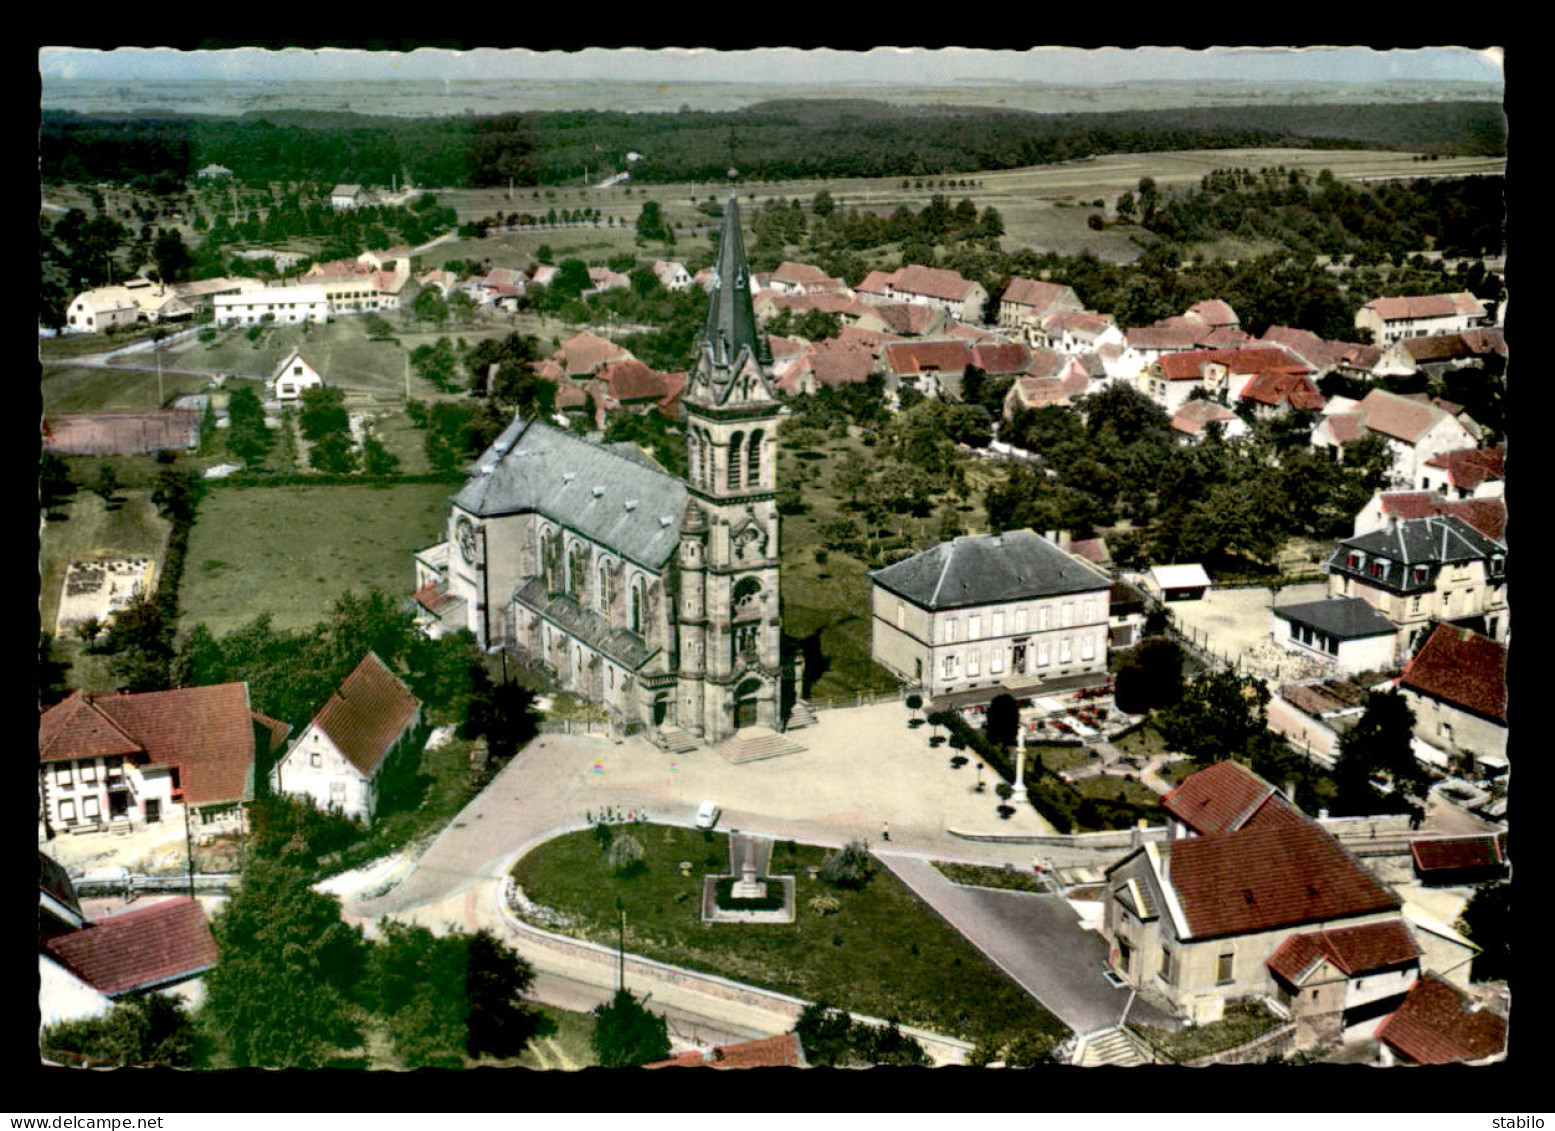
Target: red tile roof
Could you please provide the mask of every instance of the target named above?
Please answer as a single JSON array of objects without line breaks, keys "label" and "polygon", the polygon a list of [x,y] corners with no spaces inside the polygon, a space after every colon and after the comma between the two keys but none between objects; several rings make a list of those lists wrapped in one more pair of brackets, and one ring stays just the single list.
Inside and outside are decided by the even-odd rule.
[{"label": "red tile roof", "polygon": [[133,694],[120,693],[86,697],[77,692],[42,715],[39,730],[40,758],[48,760],[137,754],[158,765],[176,766],[183,800],[200,805],[247,799],[251,796],[255,749],[254,716],[249,707],[246,683],[228,684]]},{"label": "red tile roof", "polygon": [[653,369],[635,358],[609,364],[600,370],[598,376],[609,388],[611,395],[619,402],[648,399],[662,399],[668,390],[665,375]]},{"label": "red tile roof", "polygon": [[776,310],[788,310],[802,313],[817,310],[833,313],[844,314],[854,311],[855,301],[851,296],[835,291],[794,293],[765,292],[759,301],[769,304]]},{"label": "red tile roof", "polygon": [[685,1067],[709,1067],[727,1069],[803,1066],[798,1039],[792,1032],[761,1039],[720,1046],[708,1053],[692,1050],[663,1061],[647,1064],[646,1068]]},{"label": "red tile roof", "polygon": [[1090,380],[1082,375],[1073,375],[1065,378],[1039,377],[1018,377],[1012,387],[1013,394],[1023,407],[1033,409],[1058,405],[1065,406],[1072,404],[1074,398],[1085,395],[1090,389]]},{"label": "red tile roof", "polygon": [[1504,445],[1490,448],[1464,449],[1445,453],[1427,461],[1427,467],[1446,469],[1450,483],[1455,487],[1466,490],[1472,490],[1484,482],[1505,479],[1505,449]]},{"label": "red tile roof", "polygon": [[771,279],[802,286],[833,287],[839,285],[841,281],[827,275],[822,269],[812,265],[785,261],[770,275]]},{"label": "red tile roof", "polygon": [[1411,853],[1416,869],[1421,872],[1446,871],[1474,868],[1493,868],[1505,863],[1504,841],[1505,832],[1454,837],[1417,838],[1411,841]]},{"label": "red tile roof", "polygon": [[1380,298],[1364,304],[1385,321],[1451,317],[1465,315],[1481,316],[1485,310],[1481,302],[1471,294],[1464,292],[1422,296]]},{"label": "red tile roof", "polygon": [[1419,951],[1403,920],[1395,918],[1354,927],[1312,932],[1289,936],[1267,960],[1268,967],[1293,985],[1300,985],[1321,960],[1327,960],[1344,976],[1351,977],[1413,962],[1419,959]]},{"label": "red tile roof", "polygon": [[1030,354],[1026,346],[1019,343],[996,343],[986,342],[976,344],[972,347],[973,363],[986,373],[1002,375],[1020,372],[1028,363]]},{"label": "red tile roof", "polygon": [[1172,415],[1170,422],[1173,428],[1190,435],[1200,435],[1208,424],[1214,422],[1227,424],[1238,419],[1235,413],[1212,401],[1203,399],[1189,400]]},{"label": "red tile roof", "polygon": [[1358,404],[1355,411],[1364,414],[1365,428],[1411,444],[1416,443],[1433,427],[1447,417],[1446,412],[1434,405],[1418,401],[1380,389],[1372,389]]},{"label": "red tile roof", "polygon": [[1438,624],[1422,647],[1406,664],[1399,681],[1400,688],[1420,693],[1505,725],[1506,721],[1506,647],[1478,633],[1446,624]]},{"label": "red tile roof", "polygon": [[1061,310],[1047,316],[1042,321],[1043,329],[1050,334],[1061,334],[1066,330],[1071,330],[1082,336],[1094,336],[1115,323],[1109,315],[1086,311],[1075,311]]},{"label": "red tile roof", "polygon": [[1011,278],[1010,283],[1001,296],[1001,302],[1032,307],[1039,310],[1046,308],[1062,298],[1066,298],[1071,301],[1077,301],[1071,289],[1065,285],[1016,276]]},{"label": "red tile roof", "polygon": [[964,341],[930,341],[899,342],[886,345],[884,353],[889,371],[893,373],[950,372],[960,375],[972,360],[972,351]]},{"label": "red tile roof", "polygon": [[893,280],[896,291],[952,301],[963,301],[975,284],[953,270],[910,264],[897,271]]},{"label": "red tile roof", "polygon": [[371,775],[389,750],[413,721],[420,703],[374,653],[369,652],[314,718],[311,725],[318,727],[353,765],[365,775]]},{"label": "red tile roof", "polygon": [[1454,515],[1492,539],[1500,541],[1506,522],[1505,499],[1497,497],[1451,501],[1432,491],[1382,492],[1378,498],[1382,518],[1392,516],[1401,519],[1421,518],[1436,515]]},{"label": "red tile roof", "polygon": [[1196,315],[1211,327],[1235,326],[1239,325],[1239,319],[1233,308],[1222,300],[1213,299],[1200,302],[1189,308],[1188,317]]},{"label": "red tile roof", "polygon": [[630,359],[633,355],[626,349],[589,332],[582,332],[563,342],[551,356],[563,365],[567,376],[591,374],[607,363],[619,360]]},{"label": "red tile roof", "polygon": [[1199,344],[1199,336],[1204,327],[1199,326],[1171,326],[1157,325],[1130,329],[1125,334],[1127,346],[1135,349],[1182,350],[1191,349]]},{"label": "red tile roof", "polygon": [[1070,359],[1058,351],[1042,348],[1037,348],[1030,351],[1030,357],[1024,372],[1025,377],[1056,378],[1066,372],[1069,367]]},{"label": "red tile roof", "polygon": [[192,897],[182,896],[90,922],[77,931],[54,937],[43,945],[79,978],[110,997],[187,978],[215,965],[219,954],[201,906]]},{"label": "red tile roof", "polygon": [[1313,822],[1298,820],[1173,841],[1169,843],[1168,874],[1193,939],[1251,933],[1399,909],[1399,899],[1368,874],[1329,834]]},{"label": "red tile roof", "polygon": [[1397,1010],[1388,1016],[1377,1029],[1376,1037],[1414,1064],[1446,1064],[1481,1060],[1500,1054],[1506,1047],[1507,1020],[1488,1010],[1471,1010],[1459,990],[1432,974],[1425,974],[1416,981]]},{"label": "red tile roof", "polygon": [[1232,760],[1224,760],[1190,775],[1161,798],[1161,805],[1171,815],[1200,835],[1234,831],[1248,826],[1284,823],[1291,817],[1303,820],[1273,786],[1242,764]]},{"label": "red tile roof", "polygon": [[1309,376],[1300,373],[1265,371],[1248,383],[1240,393],[1240,398],[1274,406],[1287,402],[1292,408],[1302,411],[1320,411],[1326,402]]},{"label": "red tile roof", "polygon": [[1291,374],[1311,373],[1310,367],[1283,349],[1275,347],[1248,346],[1243,348],[1221,349],[1201,349],[1164,355],[1159,361],[1166,380],[1196,380],[1202,376],[1204,366],[1210,364],[1222,365],[1232,374],[1263,374],[1272,372]]}]

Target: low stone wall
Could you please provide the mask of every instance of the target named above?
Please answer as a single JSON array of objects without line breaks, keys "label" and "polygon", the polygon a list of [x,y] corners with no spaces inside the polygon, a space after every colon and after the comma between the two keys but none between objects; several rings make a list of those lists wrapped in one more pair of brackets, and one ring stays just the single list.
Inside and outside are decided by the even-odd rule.
[{"label": "low stone wall", "polygon": [[[629,954],[624,961],[626,971],[635,978],[666,985],[682,987],[711,998],[767,1010],[783,1019],[785,1030],[790,1029],[808,1003],[803,999]],[[601,969],[600,985],[612,985],[619,954],[611,948],[546,931],[515,916],[508,905],[508,880],[493,886],[500,914],[508,925],[528,943],[566,957],[584,960]],[[974,1046],[965,1041],[902,1024],[901,1031],[919,1042],[936,1065],[964,1065]],[[854,1019],[884,1027],[886,1020],[853,1013]]]},{"label": "low stone wall", "polygon": [[1146,841],[1160,842],[1167,839],[1169,831],[1166,826],[1149,826],[1144,829],[1117,830],[1075,834],[1011,834],[970,832],[948,827],[946,831],[952,836],[971,841],[1039,846],[1071,850],[1129,850]]},{"label": "low stone wall", "polygon": [[1189,1067],[1200,1067],[1219,1064],[1237,1064],[1260,1063],[1277,1056],[1283,1056],[1295,1051],[1297,1025],[1292,1021],[1239,1046],[1185,1063]]}]

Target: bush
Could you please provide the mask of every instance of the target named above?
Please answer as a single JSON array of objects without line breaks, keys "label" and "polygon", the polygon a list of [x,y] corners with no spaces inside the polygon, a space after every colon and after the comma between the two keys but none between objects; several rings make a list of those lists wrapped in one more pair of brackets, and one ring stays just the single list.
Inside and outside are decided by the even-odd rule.
[{"label": "bush", "polygon": [[873,872],[868,850],[861,841],[851,841],[843,848],[832,854],[821,865],[818,874],[822,880],[834,887],[852,890],[862,888],[868,881]]},{"label": "bush", "polygon": [[816,914],[823,915],[835,914],[840,910],[841,904],[839,899],[833,895],[823,893],[812,897],[806,902],[807,909]]}]

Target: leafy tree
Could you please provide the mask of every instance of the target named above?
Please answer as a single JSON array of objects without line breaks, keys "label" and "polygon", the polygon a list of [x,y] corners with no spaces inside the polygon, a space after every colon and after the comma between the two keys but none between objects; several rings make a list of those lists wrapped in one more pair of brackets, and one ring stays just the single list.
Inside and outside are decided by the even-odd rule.
[{"label": "leafy tree", "polygon": [[316,441],[333,434],[345,434],[349,432],[349,415],[344,406],[344,390],[336,387],[314,386],[303,391],[299,420],[300,432],[308,441]]},{"label": "leafy tree", "polygon": [[412,311],[417,319],[424,322],[431,322],[441,327],[449,316],[449,306],[437,287],[427,286],[418,293],[412,304]]},{"label": "leafy tree", "polygon": [[515,1057],[521,1052],[536,1031],[538,1017],[523,1001],[534,985],[535,973],[528,961],[483,928],[469,939],[465,986],[469,1007],[469,1021],[466,1051],[470,1056]]},{"label": "leafy tree", "polygon": [[378,437],[370,435],[365,438],[362,453],[363,466],[367,474],[377,476],[393,475],[399,468],[400,461],[398,457],[389,452]]},{"label": "leafy tree", "polygon": [[625,988],[617,990],[612,1000],[596,1007],[592,1012],[595,1022],[592,1042],[599,1064],[607,1068],[635,1067],[665,1059],[669,1056],[670,1048],[666,1020],[663,1015],[655,1015]]},{"label": "leafy tree", "polygon": [[117,501],[117,496],[121,483],[116,470],[111,463],[101,463],[98,468],[92,485],[91,490],[100,497],[108,508],[112,509]]},{"label": "leafy tree", "polygon": [[362,1035],[352,1003],[367,956],[359,929],[341,922],[338,901],[313,891],[310,874],[283,861],[257,857],[248,861],[238,888],[214,918],[212,925],[223,959],[206,978],[206,997],[200,1013],[201,1024],[214,1040],[218,1062],[235,1067],[321,1067],[341,1051],[361,1047]]},{"label": "leafy tree", "polygon": [[142,593],[134,598],[111,619],[102,649],[112,657],[108,665],[115,679],[124,690],[136,692],[164,689],[169,686],[175,654],[174,642],[175,628],[162,603],[151,593]]},{"label": "leafy tree", "polygon": [[619,877],[634,875],[642,871],[644,864],[644,850],[640,841],[628,833],[613,838],[607,853],[608,866],[612,874]]},{"label": "leafy tree", "polygon": [[228,450],[250,466],[260,462],[268,452],[273,442],[273,438],[264,418],[263,406],[254,390],[245,384],[231,392],[228,405],[229,421],[226,441]]},{"label": "leafy tree", "polygon": [[649,200],[644,202],[636,222],[636,238],[638,243],[645,243],[651,241],[663,241],[671,237],[662,217],[659,205],[656,201]]},{"label": "leafy tree", "polygon": [[824,1002],[815,1002],[805,1006],[796,1022],[793,1032],[798,1036],[809,1064],[822,1067],[843,1067],[885,1065],[920,1067],[932,1063],[923,1047],[914,1039],[903,1034],[895,1018],[881,1028],[853,1019],[849,1014]]},{"label": "leafy tree", "polygon": [[1179,645],[1163,637],[1145,639],[1124,655],[1116,677],[1116,702],[1119,710],[1132,714],[1139,714],[1156,709],[1169,707],[1180,699],[1183,693],[1183,652]]},{"label": "leafy tree", "polygon": [[1471,975],[1474,981],[1505,980],[1512,974],[1511,943],[1516,926],[1511,904],[1511,885],[1504,882],[1478,888],[1465,906],[1454,927],[1483,949],[1473,959]]},{"label": "leafy tree", "polygon": [[1002,693],[989,702],[985,724],[985,734],[990,742],[1000,746],[1007,747],[1014,745],[1017,740],[1019,725],[1019,706],[1014,697],[1006,693]]},{"label": "leafy tree", "polygon": [[164,283],[180,282],[187,279],[194,260],[177,229],[164,229],[160,229],[151,250],[152,258],[156,261],[158,274]]},{"label": "leafy tree", "polygon": [[382,1018],[398,1059],[407,1067],[461,1067],[469,1030],[469,999],[462,991],[469,958],[469,937],[454,932],[439,936],[424,928],[385,919],[376,942],[368,950],[363,982],[371,1009]]},{"label": "leafy tree", "polygon": [[313,444],[309,454],[309,463],[313,468],[327,472],[341,474],[354,472],[357,468],[359,456],[353,447],[348,435],[340,433],[329,433]]},{"label": "leafy tree", "polygon": [[492,758],[505,762],[538,731],[533,693],[516,683],[491,684],[482,668],[477,674],[478,683],[470,700],[461,732],[465,738],[485,737]]},{"label": "leafy tree", "polygon": [[1229,671],[1213,671],[1201,674],[1188,686],[1179,702],[1156,716],[1158,729],[1171,747],[1188,755],[1202,765],[1225,759],[1247,762],[1266,735],[1266,712],[1270,694],[1261,680]]},{"label": "leafy tree", "polygon": [[[1412,740],[1415,716],[1406,699],[1397,692],[1369,692],[1365,709],[1359,720],[1341,736],[1334,776],[1338,791],[1333,810],[1340,815],[1366,815],[1397,810],[1401,804],[1421,815],[1431,780],[1425,768],[1413,754]],[[1378,793],[1372,782],[1377,779],[1392,787],[1390,797]]]},{"label": "leafy tree", "polygon": [[44,1028],[40,1038],[40,1049],[45,1057],[61,1060],[68,1065],[121,1066],[189,1067],[193,1063],[196,1035],[182,1002],[174,998],[156,993],[141,997],[128,998],[115,1002],[104,1016],[63,1022]]}]

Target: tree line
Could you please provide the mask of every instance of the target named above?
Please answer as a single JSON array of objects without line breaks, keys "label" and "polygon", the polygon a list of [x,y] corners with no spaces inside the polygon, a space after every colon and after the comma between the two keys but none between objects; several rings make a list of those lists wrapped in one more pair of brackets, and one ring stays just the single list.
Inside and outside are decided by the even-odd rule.
[{"label": "tree line", "polygon": [[864,101],[779,101],[727,112],[642,113],[573,111],[449,118],[398,118],[302,111],[270,112],[233,117],[113,116],[47,110],[41,118],[41,170],[45,182],[115,181],[170,192],[209,162],[223,165],[248,184],[299,180],[388,184],[393,177],[448,187],[518,184],[560,184],[627,168],[626,152],[645,155],[629,167],[636,182],[723,182],[731,165],[749,180],[934,175],[1060,162],[1103,153],[1215,148],[1409,148],[1437,154],[1497,154],[1505,152],[1505,127],[1500,106],[1493,102],[1291,107],[1228,107],[1077,114],[1045,114],[978,107],[900,107]]}]

